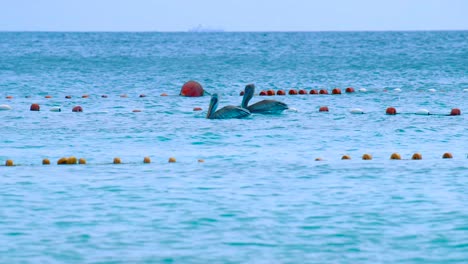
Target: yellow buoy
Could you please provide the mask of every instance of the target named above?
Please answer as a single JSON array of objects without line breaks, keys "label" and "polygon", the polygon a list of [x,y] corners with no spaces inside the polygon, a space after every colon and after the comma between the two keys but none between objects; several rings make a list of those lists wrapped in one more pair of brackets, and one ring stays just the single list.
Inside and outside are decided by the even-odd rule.
[{"label": "yellow buoy", "polygon": [[422,155],[419,153],[414,153],[412,157],[412,160],[421,160],[422,159]]},{"label": "yellow buoy", "polygon": [[198,159],[198,162],[201,163],[206,162],[202,159]]},{"label": "yellow buoy", "polygon": [[400,154],[396,153],[393,153],[390,158],[392,160],[401,160],[401,158]]},{"label": "yellow buoy", "polygon": [[349,160],[352,158],[348,155],[343,155],[341,159],[344,160]]},{"label": "yellow buoy", "polygon": [[168,161],[170,163],[175,163],[176,162],[176,158],[172,157],[170,157]]},{"label": "yellow buoy", "polygon": [[364,154],[362,157],[363,160],[372,160],[372,156],[369,154]]},{"label": "yellow buoy", "polygon": [[79,164],[86,164],[86,160],[84,158],[80,158],[78,161]]},{"label": "yellow buoy", "polygon": [[58,165],[63,165],[68,163],[68,159],[67,157],[64,157],[60,158],[57,162]]},{"label": "yellow buoy", "polygon": [[113,163],[116,164],[121,164],[121,159],[117,157],[116,156],[113,160]]},{"label": "yellow buoy", "polygon": [[67,159],[67,163],[65,164],[71,164],[69,165],[73,164],[76,164],[77,162],[77,158],[73,156],[72,156]]},{"label": "yellow buoy", "polygon": [[5,165],[6,166],[14,166],[14,164],[13,160],[6,160]]},{"label": "yellow buoy", "polygon": [[446,152],[446,153],[443,154],[442,158],[445,159],[452,159],[453,157],[451,153]]},{"label": "yellow buoy", "polygon": [[42,160],[42,164],[45,165],[50,165],[50,160],[46,158]]},{"label": "yellow buoy", "polygon": [[314,161],[323,161],[323,159],[319,157],[314,159],[316,160]]},{"label": "yellow buoy", "polygon": [[144,157],[144,158],[143,162],[146,163],[151,163],[151,159],[148,157]]}]

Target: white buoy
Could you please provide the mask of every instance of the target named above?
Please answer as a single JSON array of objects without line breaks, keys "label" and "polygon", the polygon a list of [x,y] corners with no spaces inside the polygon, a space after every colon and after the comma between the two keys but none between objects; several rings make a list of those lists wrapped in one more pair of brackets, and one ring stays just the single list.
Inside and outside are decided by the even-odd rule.
[{"label": "white buoy", "polygon": [[3,104],[1,105],[0,106],[0,110],[12,110],[12,107],[8,105],[4,104]]},{"label": "white buoy", "polygon": [[436,89],[430,88],[432,89],[428,89],[428,91],[432,93],[436,92]]},{"label": "white buoy", "polygon": [[396,92],[400,92],[403,91],[399,88],[395,88],[394,91]]},{"label": "white buoy", "polygon": [[361,88],[357,91],[362,92],[367,92],[367,89],[365,88]]},{"label": "white buoy", "polygon": [[425,109],[420,109],[414,114],[421,115],[427,115],[431,114],[429,112],[429,110]]},{"label": "white buoy", "polygon": [[352,108],[350,111],[351,114],[364,114],[364,111],[360,108]]},{"label": "white buoy", "polygon": [[50,110],[52,112],[61,112],[61,107],[55,106],[57,107],[51,107]]}]

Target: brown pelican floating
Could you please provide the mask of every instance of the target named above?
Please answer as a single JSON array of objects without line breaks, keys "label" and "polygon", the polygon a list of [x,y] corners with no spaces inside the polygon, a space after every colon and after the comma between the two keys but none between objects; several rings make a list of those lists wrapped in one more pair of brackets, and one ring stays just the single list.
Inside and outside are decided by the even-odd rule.
[{"label": "brown pelican floating", "polygon": [[223,119],[238,118],[242,118],[246,117],[250,115],[249,111],[243,108],[235,106],[229,105],[222,108],[216,111],[218,104],[219,99],[217,94],[213,94],[211,98],[206,118],[211,119]]},{"label": "brown pelican floating", "polygon": [[273,100],[263,100],[248,106],[248,102],[250,101],[254,94],[255,88],[255,84],[248,84],[245,88],[242,102],[241,107],[247,109],[252,113],[267,114],[275,114],[280,113],[285,110],[289,108],[285,103],[279,101]]}]

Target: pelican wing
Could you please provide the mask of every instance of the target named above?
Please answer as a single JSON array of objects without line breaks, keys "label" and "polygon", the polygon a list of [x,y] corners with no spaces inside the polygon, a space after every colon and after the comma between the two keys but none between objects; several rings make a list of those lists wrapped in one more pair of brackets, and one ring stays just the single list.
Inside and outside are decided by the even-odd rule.
[{"label": "pelican wing", "polygon": [[246,117],[250,115],[250,112],[246,109],[234,106],[226,106],[218,110],[213,114],[213,118],[216,119],[225,119],[238,118],[242,118]]},{"label": "pelican wing", "polygon": [[279,101],[273,100],[263,100],[248,106],[248,110],[253,113],[270,114],[275,114],[280,113],[288,108],[287,104],[284,103]]}]

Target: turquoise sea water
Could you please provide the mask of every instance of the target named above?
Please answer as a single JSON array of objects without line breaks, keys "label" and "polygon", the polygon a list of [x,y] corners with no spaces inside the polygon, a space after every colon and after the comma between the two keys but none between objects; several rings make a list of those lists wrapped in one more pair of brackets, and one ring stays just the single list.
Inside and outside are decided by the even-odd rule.
[{"label": "turquoise sea water", "polygon": [[[425,263],[468,263],[468,91],[468,31],[449,32],[192,33],[0,33],[0,104],[9,104],[14,109],[0,112],[0,164],[11,158],[17,167],[0,166],[0,263]],[[241,104],[239,93],[247,83],[256,83],[258,93],[262,89],[299,89],[366,88],[367,92],[337,95],[292,95],[268,97],[285,102],[295,110],[272,116],[255,115],[245,120],[205,120],[209,97],[185,98],[177,96],[181,85],[191,79],[199,81],[209,93],[220,93],[220,105]],[[87,159],[87,165],[55,166],[60,157],[71,155]],[[385,109],[393,105],[402,114],[394,116],[385,115]],[[412,114],[422,107],[435,115],[424,116]],[[461,108],[462,116],[446,116],[452,108]],[[28,111],[32,102],[41,104],[41,112]],[[388,160],[392,152],[399,152],[404,160]],[[362,115],[352,115],[349,110],[358,107],[366,112]],[[409,160],[414,152],[422,153],[423,160]],[[78,104],[85,112],[75,114],[70,110]],[[443,152],[452,152],[454,159],[441,159]],[[373,160],[360,160],[363,153],[373,154]],[[317,112],[323,104],[331,108],[329,113]],[[112,165],[113,157],[120,157],[124,164]],[[42,158],[49,158],[53,165],[41,166]],[[62,112],[49,112],[52,106],[62,106]],[[144,156],[150,156],[153,163],[143,164]],[[343,154],[351,155],[352,160],[340,160]],[[177,157],[177,163],[167,163],[169,157]],[[201,107],[204,111],[194,112],[193,107]],[[255,96],[252,102],[266,98]]]}]

